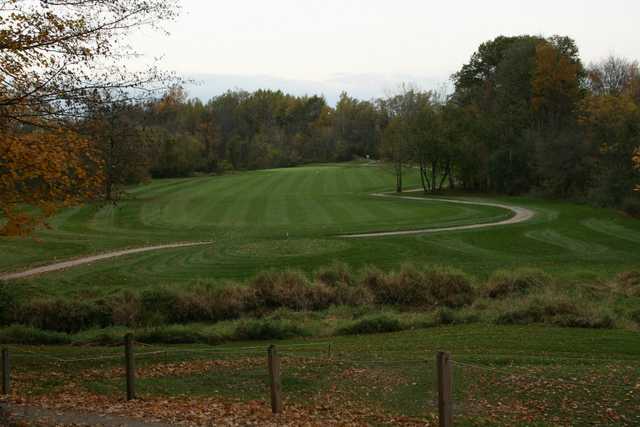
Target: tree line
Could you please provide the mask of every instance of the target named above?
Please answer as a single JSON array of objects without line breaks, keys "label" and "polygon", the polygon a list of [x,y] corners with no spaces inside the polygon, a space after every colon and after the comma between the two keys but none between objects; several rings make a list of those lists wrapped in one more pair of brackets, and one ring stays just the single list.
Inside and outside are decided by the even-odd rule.
[{"label": "tree line", "polygon": [[119,200],[126,186],[151,179],[300,165],[313,162],[337,162],[363,158],[378,159],[393,167],[397,191],[404,191],[403,178],[408,174],[418,174],[425,192],[436,193],[446,189],[516,195],[536,193],[640,212],[640,163],[640,71],[637,62],[615,57],[584,66],[574,41],[568,37],[502,36],[484,43],[452,78],[456,89],[450,94],[404,86],[390,97],[362,101],[343,93],[334,108],[321,96],[294,96],[278,91],[230,91],[205,102],[189,98],[176,79],[152,67],[143,73],[128,73],[120,60],[135,53],[126,51],[126,37],[133,29],[173,19],[178,11],[173,0],[60,1],[53,4],[12,0],[0,7],[0,21],[6,29],[0,36],[0,234],[26,234],[61,207],[90,200]]},{"label": "tree line", "polygon": [[[634,188],[639,179],[638,165],[640,141],[640,71],[638,63],[613,56],[587,66],[582,63],[575,41],[567,37],[518,36],[497,38],[483,44],[452,78],[456,89],[450,94],[422,90],[404,85],[394,96],[366,101],[357,100],[343,93],[334,108],[319,96],[296,97],[277,91],[262,90],[254,92],[230,91],[207,102],[188,98],[182,89],[174,87],[161,98],[134,106],[136,114],[132,124],[145,129],[146,151],[135,164],[146,165],[146,174],[123,173],[122,177],[173,177],[194,174],[293,166],[311,162],[345,161],[367,157],[384,160],[393,165],[398,192],[403,190],[403,175],[417,173],[425,191],[433,193],[449,189],[514,195],[532,193],[640,211],[640,202]],[[128,151],[132,145],[122,136],[116,141],[127,154],[122,158],[132,158]],[[120,122],[132,121],[132,113],[126,110]]]}]

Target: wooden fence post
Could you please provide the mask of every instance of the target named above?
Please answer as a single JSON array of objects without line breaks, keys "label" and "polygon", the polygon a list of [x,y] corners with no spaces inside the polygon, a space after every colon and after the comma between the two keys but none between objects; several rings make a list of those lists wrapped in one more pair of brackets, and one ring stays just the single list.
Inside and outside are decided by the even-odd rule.
[{"label": "wooden fence post", "polygon": [[9,352],[7,348],[3,348],[2,351],[2,395],[6,395],[10,394],[10,367]]},{"label": "wooden fence post", "polygon": [[278,414],[282,412],[282,400],[281,379],[280,360],[275,345],[271,345],[268,349],[268,365],[270,380],[271,402],[272,410],[273,414]]},{"label": "wooden fence post", "polygon": [[441,427],[449,427],[453,426],[452,406],[453,405],[452,394],[452,381],[451,354],[444,352],[439,352],[437,355],[438,392],[439,425]]},{"label": "wooden fence post", "polygon": [[136,399],[135,386],[135,362],[134,357],[133,334],[129,333],[130,334],[125,335],[125,359],[126,381],[126,393],[128,401]]}]

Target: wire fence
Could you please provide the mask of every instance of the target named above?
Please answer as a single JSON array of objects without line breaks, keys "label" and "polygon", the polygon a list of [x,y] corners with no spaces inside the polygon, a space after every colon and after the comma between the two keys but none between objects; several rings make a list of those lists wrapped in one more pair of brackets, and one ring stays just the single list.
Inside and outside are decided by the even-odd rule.
[{"label": "wire fence", "polygon": [[[234,405],[253,405],[256,401],[261,411],[270,413],[274,382],[278,382],[284,411],[306,411],[317,417],[354,417],[360,421],[424,424],[434,423],[449,411],[454,422],[470,419],[505,425],[537,423],[557,425],[640,425],[640,361],[629,359],[613,360],[564,356],[526,355],[500,355],[498,364],[495,356],[466,352],[450,355],[444,365],[436,362],[437,351],[426,349],[411,353],[399,348],[370,349],[362,352],[327,341],[296,344],[277,344],[275,363],[266,346],[224,347],[186,346],[163,346],[132,342],[133,351],[128,359],[122,347],[51,351],[16,348],[3,353],[3,394],[55,406],[58,398],[66,404],[94,405],[95,410],[118,403],[123,411],[151,411],[150,402],[162,402],[167,412],[176,404],[210,407],[221,401]],[[124,406],[131,381],[136,399]],[[133,367],[133,377],[128,377],[128,366]]]}]

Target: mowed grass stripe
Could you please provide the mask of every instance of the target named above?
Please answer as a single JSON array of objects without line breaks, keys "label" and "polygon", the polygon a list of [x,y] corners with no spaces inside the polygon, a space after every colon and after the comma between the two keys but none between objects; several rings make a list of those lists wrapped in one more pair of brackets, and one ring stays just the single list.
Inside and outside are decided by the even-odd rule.
[{"label": "mowed grass stripe", "polygon": [[[438,227],[492,221],[504,214],[493,208],[458,206],[439,202],[377,199],[368,193],[393,190],[394,179],[388,168],[353,166],[327,165],[178,180],[163,180],[132,189],[131,199],[121,201],[117,207],[84,207],[66,211],[52,221],[53,229],[37,233],[39,243],[16,239],[0,239],[0,270],[19,270],[22,266],[126,247],[181,241],[215,240],[216,251],[183,249],[109,261],[107,268],[101,263],[31,280],[32,287],[42,294],[73,290],[100,294],[109,289],[151,286],[166,282],[181,284],[203,280],[212,281],[249,276],[263,266],[279,269],[298,267],[309,272],[338,258],[354,266],[372,264],[394,269],[407,260],[422,264],[450,265],[484,277],[496,269],[518,266],[541,267],[561,276],[604,276],[640,265],[640,256],[635,240],[640,233],[640,222],[623,216],[614,211],[530,198],[496,198],[498,202],[531,208],[538,213],[532,221],[517,225],[481,230],[440,233],[427,236],[407,236],[349,242],[347,248],[333,251],[329,237],[343,233]],[[290,239],[309,239],[305,247],[328,247],[313,253],[287,253],[276,248],[286,247],[287,234]],[[407,169],[404,182],[408,188],[417,183],[417,174]]]}]

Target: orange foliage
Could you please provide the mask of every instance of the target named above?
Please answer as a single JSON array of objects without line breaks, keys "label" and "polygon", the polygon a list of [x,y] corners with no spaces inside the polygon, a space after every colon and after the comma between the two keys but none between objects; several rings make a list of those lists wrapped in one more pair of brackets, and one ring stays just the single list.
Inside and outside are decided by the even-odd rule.
[{"label": "orange foliage", "polygon": [[537,112],[544,111],[551,113],[561,109],[567,112],[571,110],[574,102],[581,95],[578,80],[578,75],[580,71],[580,65],[571,61],[567,56],[563,55],[550,43],[542,42],[536,48],[536,65],[532,83],[533,94],[532,101],[533,110]]},{"label": "orange foliage", "polygon": [[0,235],[26,235],[60,208],[83,202],[100,194],[102,182],[102,164],[91,142],[68,130],[48,130],[29,133],[11,133],[3,132],[0,136],[0,216]]}]

